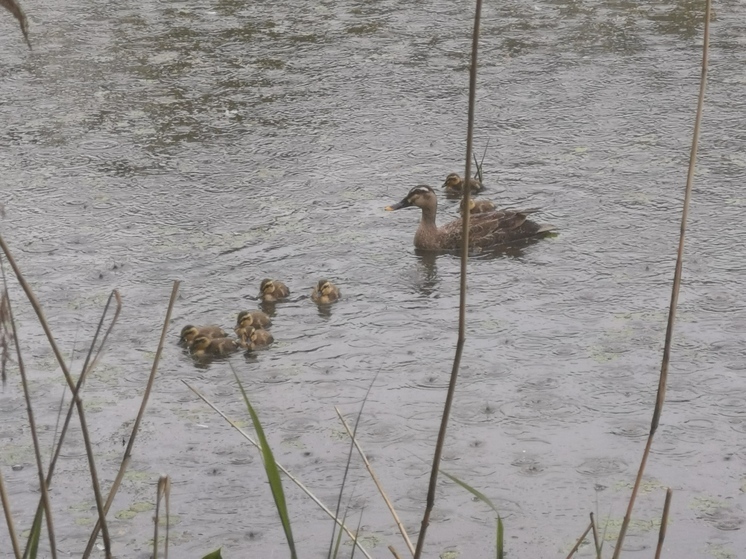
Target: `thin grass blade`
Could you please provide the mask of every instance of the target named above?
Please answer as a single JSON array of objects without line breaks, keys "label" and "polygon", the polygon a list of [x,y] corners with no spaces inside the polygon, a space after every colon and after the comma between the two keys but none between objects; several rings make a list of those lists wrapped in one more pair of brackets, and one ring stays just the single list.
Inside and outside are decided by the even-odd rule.
[{"label": "thin grass blade", "polygon": [[221,550],[223,548],[220,548],[208,554],[201,559],[222,559]]},{"label": "thin grass blade", "polygon": [[42,526],[42,519],[43,509],[40,509],[39,514],[34,519],[31,529],[25,555],[24,558],[33,559],[37,558]]},{"label": "thin grass blade", "polygon": [[250,402],[241,382],[235,370],[231,365],[235,377],[241,392],[244,401],[251,418],[261,446],[261,453],[272,495],[275,502],[276,508],[281,520],[291,554],[291,559],[297,559],[297,557],[290,519],[288,512],[280,474],[272,452],[258,416]]},{"label": "thin grass blade", "polygon": [[441,469],[441,473],[472,494],[481,501],[488,505],[495,513],[499,514],[498,510],[492,501],[482,493],[465,482],[453,475],[448,473]]},{"label": "thin grass blade", "polygon": [[[364,397],[357,415],[351,439],[349,450],[339,494],[335,513],[335,517],[338,518],[345,486],[352,458],[353,451],[355,447],[355,437],[364,408],[373,386],[381,370],[380,367],[375,376],[373,377]],[[336,522],[333,526],[333,530],[328,552],[328,558],[331,558],[331,553],[337,526]]]},{"label": "thin grass blade", "polygon": [[364,508],[361,512],[358,525],[356,530],[355,535],[353,542],[352,551],[350,557],[350,559],[354,559],[355,552],[357,548],[357,543],[364,513]]},{"label": "thin grass blade", "polygon": [[[339,530],[336,541],[332,557],[335,559],[337,558],[339,550],[341,544],[342,534],[344,533],[343,530]],[[345,513],[342,519],[342,523],[344,524],[346,520],[347,516],[348,509],[346,507]]]},{"label": "thin grass blade", "polygon": [[498,513],[497,520],[497,530],[496,539],[497,543],[496,548],[496,555],[497,559],[504,559],[504,529],[502,520],[500,515]]},{"label": "thin grass blade", "polygon": [[497,559],[503,559],[504,555],[504,529],[501,517],[497,508],[491,500],[478,490],[471,486],[467,483],[441,469],[440,472],[448,478],[469,492],[481,501],[488,505],[496,514],[496,555]]}]

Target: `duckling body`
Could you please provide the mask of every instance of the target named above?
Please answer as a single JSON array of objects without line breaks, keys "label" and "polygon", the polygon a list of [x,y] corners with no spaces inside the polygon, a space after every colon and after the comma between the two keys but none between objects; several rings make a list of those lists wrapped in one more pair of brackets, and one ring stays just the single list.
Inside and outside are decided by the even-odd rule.
[{"label": "duckling body", "polygon": [[[470,221],[469,240],[469,248],[485,248],[537,236],[555,229],[551,224],[540,224],[527,219],[527,215],[540,211],[535,208],[523,210],[504,210],[487,212],[475,215]],[[437,196],[431,187],[422,185],[414,187],[402,201],[386,208],[389,211],[412,206],[421,207],[422,217],[414,238],[415,247],[422,250],[452,250],[461,248],[462,240],[462,218],[457,219],[441,227],[437,226],[436,220],[437,208]]]},{"label": "duckling body", "polygon": [[241,339],[246,348],[251,351],[260,348],[265,347],[273,343],[274,339],[270,332],[266,330],[258,329],[250,326],[244,329],[243,333],[245,337]]},{"label": "duckling body", "polygon": [[261,282],[260,289],[260,297],[262,301],[271,303],[288,297],[290,292],[288,288],[285,284],[277,280],[265,279]]},{"label": "duckling body", "polygon": [[266,313],[256,310],[258,311],[241,311],[238,315],[236,325],[237,327],[244,326],[253,326],[257,328],[265,328],[271,325],[271,318]]},{"label": "duckling body", "polygon": [[197,336],[192,341],[190,347],[190,352],[193,357],[198,358],[202,358],[210,356],[225,356],[237,351],[240,347],[239,342],[228,337],[210,338],[203,336]]},{"label": "duckling body", "polygon": [[265,313],[258,313],[267,319],[263,321],[262,316],[255,320],[255,314],[245,311],[239,314],[240,321],[237,325],[234,330],[239,339],[244,343],[249,337],[250,330],[260,330],[259,322],[262,322],[265,326],[270,324],[269,318]]},{"label": "duckling body", "polygon": [[180,343],[191,343],[196,337],[201,336],[205,337],[209,339],[226,337],[227,335],[220,327],[213,325],[205,326],[201,327],[192,325],[187,325],[182,329],[180,337]]},{"label": "duckling body", "polygon": [[317,284],[312,291],[311,297],[314,302],[321,305],[333,303],[339,299],[340,295],[339,289],[332,283],[325,279],[321,279]]},{"label": "duckling body", "polygon": [[452,173],[447,176],[445,181],[442,186],[445,188],[447,195],[459,195],[463,193],[464,187],[464,183],[468,181],[471,193],[477,193],[483,191],[483,184],[476,178],[470,178],[466,181],[456,173]]},{"label": "duckling body", "polygon": [[[483,199],[474,199],[470,198],[469,201],[470,211],[470,215],[472,215],[494,211],[496,210],[495,204],[489,200]],[[464,210],[464,199],[461,203],[460,208],[460,212],[463,216]]]}]

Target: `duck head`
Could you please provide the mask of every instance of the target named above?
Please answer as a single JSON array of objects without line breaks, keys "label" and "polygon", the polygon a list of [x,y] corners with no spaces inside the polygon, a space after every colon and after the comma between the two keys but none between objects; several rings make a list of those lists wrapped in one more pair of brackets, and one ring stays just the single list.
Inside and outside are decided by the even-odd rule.
[{"label": "duck head", "polygon": [[397,203],[386,207],[386,211],[392,211],[412,206],[416,206],[425,209],[435,209],[437,206],[437,197],[434,191],[431,187],[424,185],[420,185],[411,189],[404,199]]}]

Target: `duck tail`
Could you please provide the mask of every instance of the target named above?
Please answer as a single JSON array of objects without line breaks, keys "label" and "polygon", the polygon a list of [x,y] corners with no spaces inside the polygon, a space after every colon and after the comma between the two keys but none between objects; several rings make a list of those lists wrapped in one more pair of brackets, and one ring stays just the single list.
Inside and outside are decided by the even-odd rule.
[{"label": "duck tail", "polygon": [[536,234],[538,234],[556,231],[557,227],[551,224],[545,223],[543,224],[538,224],[538,228],[536,232]]}]

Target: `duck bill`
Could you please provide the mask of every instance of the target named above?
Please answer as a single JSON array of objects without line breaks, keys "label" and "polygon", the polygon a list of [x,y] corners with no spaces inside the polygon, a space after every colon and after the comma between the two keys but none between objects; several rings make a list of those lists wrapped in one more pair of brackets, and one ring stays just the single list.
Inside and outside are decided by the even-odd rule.
[{"label": "duck bill", "polygon": [[403,200],[395,204],[387,206],[385,209],[387,211],[394,211],[403,208],[411,206],[411,204],[407,197],[403,199]]}]

